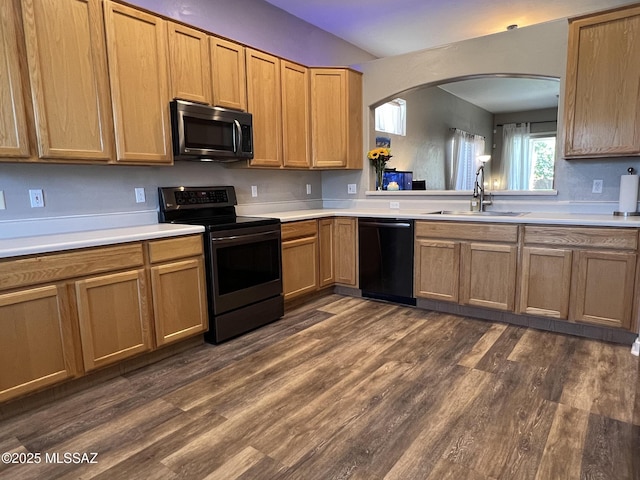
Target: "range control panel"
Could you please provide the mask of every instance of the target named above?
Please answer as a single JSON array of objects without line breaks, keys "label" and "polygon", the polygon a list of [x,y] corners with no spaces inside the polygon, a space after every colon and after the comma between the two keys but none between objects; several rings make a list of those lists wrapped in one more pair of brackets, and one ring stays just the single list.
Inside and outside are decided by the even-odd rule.
[{"label": "range control panel", "polygon": [[231,207],[235,206],[237,202],[234,186],[217,186],[215,187],[163,187],[159,188],[159,203],[160,211],[166,211],[186,209],[199,209],[208,208]]}]

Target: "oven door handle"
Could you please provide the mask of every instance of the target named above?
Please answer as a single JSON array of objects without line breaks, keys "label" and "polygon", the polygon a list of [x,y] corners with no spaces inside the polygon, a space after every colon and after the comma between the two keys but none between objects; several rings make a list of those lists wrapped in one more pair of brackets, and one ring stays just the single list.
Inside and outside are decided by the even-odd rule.
[{"label": "oven door handle", "polygon": [[211,240],[213,242],[225,242],[239,240],[243,240],[260,237],[270,236],[274,238],[279,238],[279,232],[275,231],[270,231],[268,232],[264,232],[251,234],[239,235],[220,237],[212,237]]}]

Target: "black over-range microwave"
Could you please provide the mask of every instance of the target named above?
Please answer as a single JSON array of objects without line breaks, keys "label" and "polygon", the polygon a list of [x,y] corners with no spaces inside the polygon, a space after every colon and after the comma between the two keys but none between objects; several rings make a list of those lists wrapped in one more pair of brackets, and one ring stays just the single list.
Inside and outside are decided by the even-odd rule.
[{"label": "black over-range microwave", "polygon": [[233,161],[253,158],[253,138],[252,115],[246,112],[190,102],[176,99],[170,102],[174,160],[218,161]]}]

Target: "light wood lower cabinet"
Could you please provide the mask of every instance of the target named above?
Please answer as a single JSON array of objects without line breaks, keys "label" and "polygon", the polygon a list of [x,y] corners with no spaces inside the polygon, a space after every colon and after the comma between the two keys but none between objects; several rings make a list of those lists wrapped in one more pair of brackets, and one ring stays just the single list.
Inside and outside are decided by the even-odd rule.
[{"label": "light wood lower cabinet", "polygon": [[517,250],[518,225],[510,225],[440,222],[421,222],[416,222],[414,289],[416,297],[445,301],[508,311],[514,311],[517,264]]},{"label": "light wood lower cabinet", "polygon": [[464,304],[514,312],[517,257],[517,245],[489,244],[466,242],[461,245],[461,259],[460,302]]},{"label": "light wood lower cabinet", "polygon": [[149,243],[149,257],[152,264],[151,274],[155,335],[156,345],[160,347],[206,331],[208,327],[207,301],[202,239],[199,235],[189,237],[154,241]]},{"label": "light wood lower cabinet", "polygon": [[339,284],[356,287],[358,283],[358,239],[357,218],[337,217],[333,220],[334,228],[333,236],[334,242],[333,253],[334,251],[333,264],[335,275],[335,282]]},{"label": "light wood lower cabinet", "polygon": [[525,313],[566,319],[572,322],[581,322],[628,329],[632,328],[638,241],[638,231],[635,229],[580,227],[525,226],[520,285],[519,313]]},{"label": "light wood lower cabinet", "polygon": [[282,254],[283,290],[285,301],[317,290],[319,283],[318,229],[316,220],[299,221],[282,225]]},{"label": "light wood lower cabinet", "polygon": [[454,302],[458,303],[459,297],[460,255],[460,242],[441,240],[433,240],[417,239],[415,243],[415,295],[419,297]]},{"label": "light wood lower cabinet", "polygon": [[283,286],[285,299],[295,298],[335,284],[340,284],[353,287],[357,286],[357,222],[355,218],[339,217],[286,223],[282,225],[282,238]]},{"label": "light wood lower cabinet", "polygon": [[147,290],[144,268],[80,280],[75,282],[83,357],[85,370],[90,371],[152,349],[148,305]]},{"label": "light wood lower cabinet", "polygon": [[0,402],[63,381],[77,374],[68,295],[64,285],[57,284],[31,288],[0,294],[0,386]]},{"label": "light wood lower cabinet", "polygon": [[203,332],[208,326],[202,235],[189,236],[95,248],[0,260],[0,402],[26,394],[156,348]]},{"label": "light wood lower cabinet", "polygon": [[568,316],[571,279],[572,251],[568,249],[556,248],[523,247],[520,281],[519,312],[534,315],[547,316],[566,320]]}]

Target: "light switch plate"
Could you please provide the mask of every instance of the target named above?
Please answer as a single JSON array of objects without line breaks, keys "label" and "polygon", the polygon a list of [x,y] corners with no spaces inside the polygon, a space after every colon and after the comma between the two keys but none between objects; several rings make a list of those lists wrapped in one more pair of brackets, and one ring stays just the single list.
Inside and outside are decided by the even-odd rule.
[{"label": "light switch plate", "polygon": [[312,190],[311,185],[312,184],[306,184],[306,194],[309,195],[310,195]]},{"label": "light switch plate", "polygon": [[393,209],[398,209],[400,208],[400,204],[401,203],[392,201],[391,203],[390,201],[390,208]]},{"label": "light switch plate", "polygon": [[348,184],[348,194],[356,194],[357,192],[357,185],[355,184]]},{"label": "light switch plate", "polygon": [[5,199],[4,195],[4,191],[0,190],[0,210],[2,210],[6,209]]},{"label": "light switch plate", "polygon": [[254,197],[258,197],[258,190],[256,185],[252,185],[251,188],[251,196]]}]

